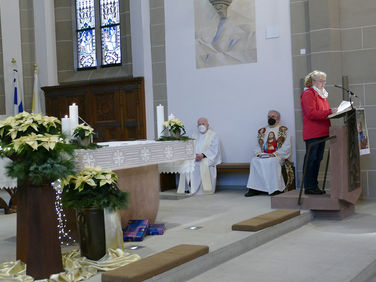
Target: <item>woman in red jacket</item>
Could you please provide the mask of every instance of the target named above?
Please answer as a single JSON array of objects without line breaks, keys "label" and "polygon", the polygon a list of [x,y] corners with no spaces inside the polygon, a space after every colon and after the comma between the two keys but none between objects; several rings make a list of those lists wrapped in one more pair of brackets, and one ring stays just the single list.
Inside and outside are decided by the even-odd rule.
[{"label": "woman in red jacket", "polygon": [[[305,77],[305,87],[304,91],[301,95],[301,102],[303,121],[303,136],[306,146],[306,152],[311,143],[321,140],[329,136],[330,121],[327,117],[332,113],[337,112],[336,108],[331,109],[327,101],[328,93],[324,88],[326,81],[326,75],[324,72],[315,70]],[[305,194],[322,194],[326,192],[318,188],[318,183],[317,179],[321,160],[322,160],[325,146],[325,142],[322,142],[313,146],[308,157],[306,171],[304,181]],[[307,152],[303,160],[305,161],[307,157]]]}]

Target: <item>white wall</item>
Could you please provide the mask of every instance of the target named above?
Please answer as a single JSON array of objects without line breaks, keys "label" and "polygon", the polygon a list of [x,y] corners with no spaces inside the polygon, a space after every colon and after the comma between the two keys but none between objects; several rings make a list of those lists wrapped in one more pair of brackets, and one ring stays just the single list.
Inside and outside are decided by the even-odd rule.
[{"label": "white wall", "polygon": [[132,55],[133,76],[143,76],[144,78],[145,97],[146,119],[146,131],[147,139],[154,139],[154,120],[153,97],[153,89],[152,66],[151,52],[150,33],[150,8],[148,0],[130,0],[130,12]]},{"label": "white wall", "polygon": [[[256,144],[256,133],[259,128],[266,125],[267,113],[269,109],[276,109],[280,111],[282,116],[282,121],[289,129],[293,137],[293,144],[295,144],[294,134],[295,130],[293,94],[290,25],[290,0],[255,0],[257,48],[257,63],[243,64],[202,69],[195,69],[194,0],[165,0],[166,50],[166,65],[168,104],[168,111],[184,121],[190,135],[195,130],[196,120],[202,116],[206,116],[213,129],[218,133],[221,138],[225,162],[246,162],[250,160],[250,153]],[[281,35],[277,38],[265,39],[265,32],[267,27],[276,27]]]},{"label": "white wall", "polygon": [[[21,40],[20,22],[19,1],[9,0],[0,0],[1,25],[3,57],[4,83],[5,95],[6,115],[14,115],[13,96],[13,70],[16,66],[18,73],[20,92],[23,97],[23,78],[22,63]],[[15,67],[11,62],[13,57],[16,61]],[[25,106],[24,99],[22,98],[24,107]]]},{"label": "white wall", "polygon": [[39,88],[46,86],[53,86],[58,84],[57,65],[56,43],[55,26],[55,19],[54,2],[49,0],[34,0],[33,4],[34,8],[34,23],[35,45],[35,60],[38,67],[39,91],[39,95],[41,99],[42,112],[45,113],[45,105],[44,92]]}]

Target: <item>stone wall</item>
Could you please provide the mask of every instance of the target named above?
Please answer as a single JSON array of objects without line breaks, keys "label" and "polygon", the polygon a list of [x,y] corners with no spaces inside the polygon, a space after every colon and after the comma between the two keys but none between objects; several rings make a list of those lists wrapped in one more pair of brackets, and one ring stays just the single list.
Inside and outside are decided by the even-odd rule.
[{"label": "stone wall", "polygon": [[[151,43],[152,63],[154,104],[153,102],[154,110],[158,104],[164,105],[165,113],[165,119],[167,119],[168,112],[167,103],[166,68],[165,40],[165,29],[164,6],[164,0],[150,0],[150,29]],[[156,121],[156,110],[154,120]],[[158,136],[157,132],[155,131],[155,136]],[[155,125],[155,130],[157,129],[156,123]]]},{"label": "stone wall", "polygon": [[34,77],[35,51],[34,24],[33,1],[27,0],[20,0],[20,14],[21,36],[22,63],[23,69],[23,82],[24,104],[24,110],[31,112],[32,104],[33,83]]},{"label": "stone wall", "polygon": [[[301,1],[291,0],[291,20],[294,86],[294,93],[296,124],[297,158],[298,184],[301,183],[302,170],[305,147],[302,138],[302,122],[300,102],[300,96],[302,89],[302,81],[307,73],[315,69],[323,70],[328,74],[326,87],[330,95],[328,101],[333,108],[342,100],[343,94],[341,90],[334,88],[334,84],[342,84],[343,77],[348,78],[348,87],[358,96],[365,109],[370,139],[371,155],[361,156],[361,178],[364,198],[376,198],[376,159],[375,155],[376,133],[376,29],[376,2],[372,0],[362,1],[361,6],[357,1],[345,0],[305,0]],[[324,166],[324,161],[321,167],[320,177],[322,180]],[[334,121],[333,125],[338,125],[339,121]],[[359,104],[359,100],[355,102]]]}]

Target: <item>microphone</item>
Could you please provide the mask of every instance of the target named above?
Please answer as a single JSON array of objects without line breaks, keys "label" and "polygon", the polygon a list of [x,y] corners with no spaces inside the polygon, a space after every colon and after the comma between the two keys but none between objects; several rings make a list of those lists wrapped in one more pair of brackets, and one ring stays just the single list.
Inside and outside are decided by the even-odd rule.
[{"label": "microphone", "polygon": [[335,84],[334,87],[339,88],[345,91],[350,95],[352,95],[356,97],[357,97],[353,92],[348,89],[343,87],[344,86],[338,85]]}]

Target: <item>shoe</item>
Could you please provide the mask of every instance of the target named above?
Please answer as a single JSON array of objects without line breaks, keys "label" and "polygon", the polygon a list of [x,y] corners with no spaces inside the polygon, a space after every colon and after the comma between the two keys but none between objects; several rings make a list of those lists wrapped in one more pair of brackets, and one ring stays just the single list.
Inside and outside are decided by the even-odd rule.
[{"label": "shoe", "polygon": [[246,197],[250,197],[255,196],[259,194],[260,194],[260,192],[256,190],[252,189],[249,188],[247,192],[244,196]]},{"label": "shoe", "polygon": [[269,195],[272,196],[279,195],[280,194],[284,192],[285,191],[280,191],[278,190]]},{"label": "shoe", "polygon": [[307,194],[316,195],[320,195],[325,194],[325,191],[322,190],[318,188],[313,188],[315,189],[305,189],[304,193]]},{"label": "shoe", "polygon": [[189,190],[185,190],[185,194],[190,194],[190,191]]}]

